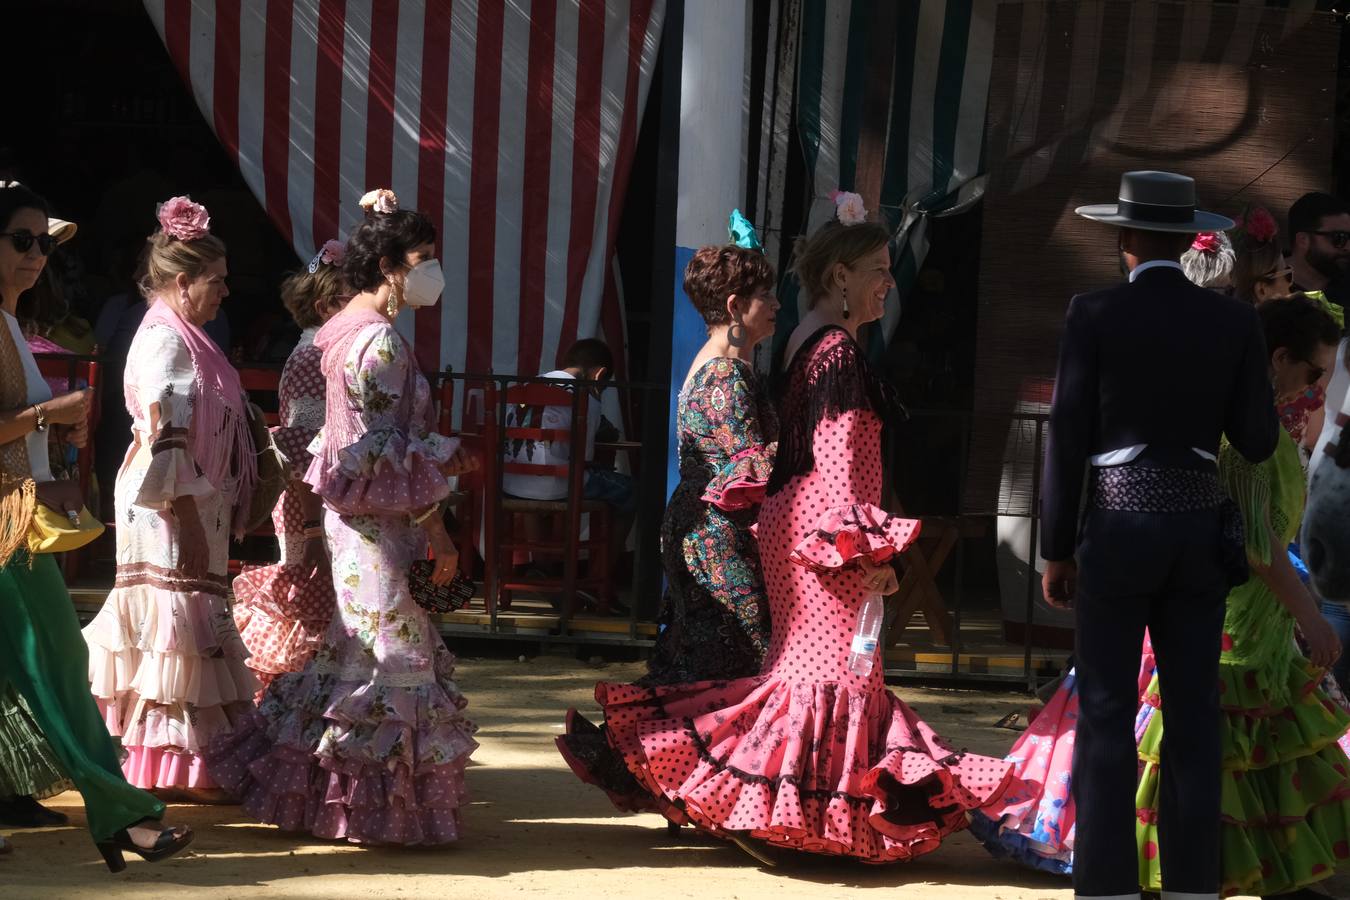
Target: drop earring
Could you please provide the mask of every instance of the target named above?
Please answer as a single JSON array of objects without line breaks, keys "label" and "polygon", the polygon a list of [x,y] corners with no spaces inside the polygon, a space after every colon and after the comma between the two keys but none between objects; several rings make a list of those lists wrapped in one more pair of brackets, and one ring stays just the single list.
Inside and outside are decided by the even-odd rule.
[{"label": "drop earring", "polygon": [[728,343],[733,347],[741,347],[745,345],[745,339],[746,329],[743,323],[733,320],[728,330]]},{"label": "drop earring", "polygon": [[386,306],[389,318],[394,318],[398,311],[402,300],[402,292],[398,284],[391,280],[390,285],[391,287]]},{"label": "drop earring", "polygon": [[843,298],[843,312],[842,310],[843,319],[848,320],[850,317],[846,286],[841,286],[841,290]]}]

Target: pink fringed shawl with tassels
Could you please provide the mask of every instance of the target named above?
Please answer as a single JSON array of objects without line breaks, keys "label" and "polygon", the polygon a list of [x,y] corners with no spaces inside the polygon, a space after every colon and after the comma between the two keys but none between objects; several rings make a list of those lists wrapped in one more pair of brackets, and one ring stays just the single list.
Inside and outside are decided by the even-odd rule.
[{"label": "pink fringed shawl with tassels", "polygon": [[[257,479],[256,459],[248,422],[246,402],[239,374],[220,349],[201,327],[186,321],[163,300],[151,302],[141,328],[160,325],[171,328],[182,338],[192,359],[197,390],[188,437],[189,448],[193,461],[214,487],[221,490],[233,469],[239,476],[233,521],[236,531],[241,527],[240,518],[247,513]],[[125,398],[130,409],[136,409],[137,399],[129,384]]]},{"label": "pink fringed shawl with tassels", "polygon": [[[315,344],[322,351],[321,370],[327,383],[326,416],[324,427],[323,460],[326,466],[336,464],[339,451],[358,441],[366,433],[359,410],[353,406],[344,372],[344,367],[353,345],[361,333],[374,324],[390,325],[390,320],[376,312],[368,310],[349,310],[335,316],[321,327],[315,338]],[[415,367],[409,367],[409,382],[402,395],[410,401],[416,389],[412,382],[416,377]]]}]

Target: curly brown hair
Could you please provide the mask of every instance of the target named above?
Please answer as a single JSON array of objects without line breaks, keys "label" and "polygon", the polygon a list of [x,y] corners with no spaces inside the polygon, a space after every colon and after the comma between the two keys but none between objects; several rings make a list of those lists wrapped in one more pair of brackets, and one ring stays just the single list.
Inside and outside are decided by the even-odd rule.
[{"label": "curly brown hair", "polygon": [[686,266],[683,284],[684,290],[694,307],[709,327],[730,323],[726,300],[733,294],[747,298],[764,291],[772,290],[776,283],[776,274],[773,266],[762,252],[733,245],[701,247]]}]

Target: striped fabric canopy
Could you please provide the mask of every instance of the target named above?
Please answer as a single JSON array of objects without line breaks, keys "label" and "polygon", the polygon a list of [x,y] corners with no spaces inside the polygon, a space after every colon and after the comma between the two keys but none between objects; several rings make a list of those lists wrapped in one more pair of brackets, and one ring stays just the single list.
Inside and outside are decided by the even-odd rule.
[{"label": "striped fabric canopy", "polygon": [[361,214],[355,201],[370,187],[394,188],[404,207],[427,211],[438,226],[446,287],[441,305],[402,316],[398,327],[413,341],[424,369],[531,374],[549,370],[575,338],[603,333],[618,351],[623,347],[622,305],[612,260],[620,212],[660,38],[665,0],[182,0],[144,0],[146,8],[207,121],[266,212],[304,260],[325,240],[348,235]]},{"label": "striped fabric canopy", "polygon": [[[797,137],[810,185],[804,230],[801,211],[781,210],[774,201],[782,192],[788,136],[781,127],[766,127],[757,184],[770,255],[777,259],[779,234],[810,233],[835,213],[829,195],[836,189],[856,191],[896,231],[892,245],[893,271],[902,299],[914,282],[927,250],[927,213],[973,202],[980,192],[981,155],[997,0],[913,0],[904,3],[834,2],[827,0],[784,0],[775,79],[765,79],[778,102],[765,102],[765,123],[783,123],[783,83],[795,74]],[[779,320],[779,337],[790,333],[800,311],[794,283],[788,281]],[[891,300],[880,333],[874,329],[874,349],[893,334],[900,316],[900,303]]]}]

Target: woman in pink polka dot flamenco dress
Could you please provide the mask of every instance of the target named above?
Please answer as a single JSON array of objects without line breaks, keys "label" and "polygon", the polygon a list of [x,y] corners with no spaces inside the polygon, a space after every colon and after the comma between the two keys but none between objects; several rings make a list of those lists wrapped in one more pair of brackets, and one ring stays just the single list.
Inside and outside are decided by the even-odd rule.
[{"label": "woman in pink polka dot flamenco dress", "polygon": [[461,712],[467,703],[453,680],[454,660],[426,611],[413,600],[408,581],[410,564],[433,552],[437,582],[451,577],[458,557],[439,516],[439,503],[448,494],[447,476],[473,467],[456,441],[430,431],[430,391],[407,342],[392,325],[404,305],[432,305],[442,293],[439,264],[434,258],[435,227],[421,213],[398,210],[390,192],[382,192],[348,243],[343,271],[356,296],[315,336],[328,389],[324,427],[309,448],[314,457],[305,480],[325,503],[324,522],[338,607],[320,648],[303,670],[278,677],[267,689],[257,710],[229,737],[212,743],[207,756],[208,770],[257,820],[320,837],[366,844],[437,845],[458,840],[465,800],[464,769],[474,748],[474,725]]},{"label": "woman in pink polka dot flamenco dress", "polygon": [[233,582],[233,617],[249,655],[247,663],[260,681],[259,701],[266,686],[280,674],[300,670],[316,652],[334,613],[336,602],[321,522],[322,502],[301,479],[312,460],[307,448],[322,427],[325,419],[325,382],[320,366],[321,352],[314,342],[319,327],[343,307],[351,295],[340,273],[344,245],[330,240],[305,269],[287,278],[281,288],[282,301],[303,333],[287,360],[278,383],[280,425],[271,432],[279,450],[290,462],[294,479],[278,501],[272,516],[281,558],[271,565],[245,565]]},{"label": "woman in pink polka dot flamenco dress", "polygon": [[867,595],[897,589],[891,560],[916,538],[919,523],[889,515],[878,507],[882,491],[881,436],[884,423],[901,412],[889,389],[868,367],[854,335],[859,324],[880,319],[891,281],[886,229],[861,222],[830,222],[797,249],[796,271],[815,303],[790,341],[786,393],[782,404],[779,451],[757,528],[772,623],[770,644],[760,675],[729,681],[649,688],[603,683],[596,688],[612,744],[666,816],[733,840],[763,860],[758,842],[784,849],[851,857],[871,864],[903,861],[933,851],[947,835],[966,827],[966,813],[997,800],[1009,781],[1009,763],[954,751],[885,687],[879,662],[866,675],[851,672],[848,659],[857,617]]}]

